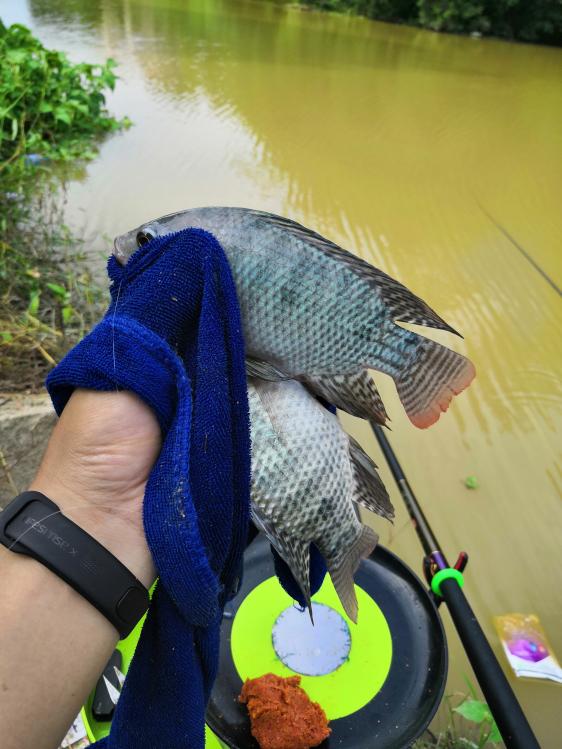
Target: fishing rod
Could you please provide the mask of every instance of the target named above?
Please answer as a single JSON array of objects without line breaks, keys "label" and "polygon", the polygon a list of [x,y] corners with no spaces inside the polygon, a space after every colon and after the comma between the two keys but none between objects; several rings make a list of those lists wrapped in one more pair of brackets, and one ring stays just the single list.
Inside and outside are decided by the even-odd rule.
[{"label": "fishing rod", "polygon": [[523,256],[559,295],[562,296],[562,291],[553,280],[545,271],[521,245],[483,206],[478,203],[481,210],[494,225],[506,238]]},{"label": "fishing rod", "polygon": [[371,424],[375,436],[396,482],[426,556],[424,560],[424,572],[438,606],[442,600],[446,603],[457,631],[497,725],[507,749],[540,749],[538,742],[506,677],[490,646],[482,629],[471,607],[462,590],[463,580],[462,573],[468,561],[468,554],[461,552],[454,567],[450,566],[385,434],[379,424]]}]

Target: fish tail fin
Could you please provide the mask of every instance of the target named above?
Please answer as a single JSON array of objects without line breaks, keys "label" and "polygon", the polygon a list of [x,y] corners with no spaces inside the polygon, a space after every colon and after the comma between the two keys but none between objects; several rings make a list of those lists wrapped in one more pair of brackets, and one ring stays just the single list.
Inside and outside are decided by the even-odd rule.
[{"label": "fish tail fin", "polygon": [[334,554],[325,554],[320,550],[324,557],[333,583],[341,603],[347,615],[353,622],[357,624],[358,610],[358,605],[354,585],[354,575],[357,570],[362,559],[368,557],[374,549],[378,541],[378,536],[372,529],[365,525],[361,525],[361,530],[352,545],[344,550],[339,550]]},{"label": "fish tail fin", "polygon": [[368,370],[364,369],[357,372],[333,375],[309,376],[302,380],[315,392],[329,403],[341,409],[354,416],[371,420],[384,426],[389,418],[387,414],[381,397],[372,378],[369,374]]},{"label": "fish tail fin", "polygon": [[472,381],[476,373],[472,362],[465,357],[438,343],[408,331],[409,336],[414,336],[419,340],[415,353],[398,375],[394,377],[399,397],[412,423],[419,428],[427,428],[438,420],[441,413],[446,411],[453,396],[462,392]]},{"label": "fish tail fin", "polygon": [[360,505],[368,510],[389,520],[394,518],[394,509],[385,486],[378,473],[376,465],[353,438],[349,437],[349,447],[356,486],[355,492],[352,498],[355,503]]}]

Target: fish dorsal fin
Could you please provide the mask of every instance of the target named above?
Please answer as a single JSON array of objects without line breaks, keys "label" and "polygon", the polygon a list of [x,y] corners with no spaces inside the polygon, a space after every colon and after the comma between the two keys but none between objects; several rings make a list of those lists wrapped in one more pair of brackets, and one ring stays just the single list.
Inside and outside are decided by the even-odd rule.
[{"label": "fish dorsal fin", "polygon": [[303,382],[312,390],[323,398],[329,403],[341,409],[354,416],[371,420],[384,426],[389,418],[387,414],[381,397],[372,378],[367,370],[346,374],[311,376],[303,378]]},{"label": "fish dorsal fin", "polygon": [[394,519],[394,509],[386,489],[378,473],[376,464],[364,451],[355,439],[349,436],[349,448],[356,485],[356,490],[352,498],[354,502],[368,510],[389,520]]},{"label": "fish dorsal fin", "polygon": [[393,319],[398,322],[411,323],[444,330],[463,337],[436,313],[420,298],[414,294],[406,287],[380,270],[317,233],[289,219],[272,214],[256,211],[251,211],[255,216],[271,225],[276,226],[313,246],[320,251],[343,263],[368,282],[374,285],[382,296],[391,313]]}]

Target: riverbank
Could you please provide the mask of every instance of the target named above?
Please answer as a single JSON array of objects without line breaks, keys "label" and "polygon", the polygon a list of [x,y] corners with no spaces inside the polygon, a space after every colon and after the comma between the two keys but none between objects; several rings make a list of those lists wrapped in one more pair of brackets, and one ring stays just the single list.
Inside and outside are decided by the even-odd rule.
[{"label": "riverbank", "polygon": [[530,3],[525,0],[353,0],[303,0],[295,6],[305,9],[316,8],[321,10],[363,16],[372,20],[409,25],[440,32],[496,37],[513,41],[562,46],[562,7],[559,3],[539,2]]},{"label": "riverbank", "polygon": [[4,508],[13,497],[27,489],[34,477],[56,419],[48,394],[0,393],[0,508]]},{"label": "riverbank", "polygon": [[82,251],[83,241],[70,230],[64,221],[65,181],[61,166],[95,159],[102,136],[129,126],[129,120],[112,118],[105,106],[105,93],[116,85],[115,61],[108,59],[104,64],[72,63],[64,52],[47,48],[22,24],[5,26],[0,19],[0,248],[0,388],[15,390],[36,390],[41,388],[46,373],[87,331],[100,315],[104,294],[94,284]]}]

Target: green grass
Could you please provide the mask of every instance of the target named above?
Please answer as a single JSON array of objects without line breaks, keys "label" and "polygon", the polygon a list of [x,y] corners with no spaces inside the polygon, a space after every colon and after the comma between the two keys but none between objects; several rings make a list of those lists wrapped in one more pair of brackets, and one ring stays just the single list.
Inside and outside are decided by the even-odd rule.
[{"label": "green grass", "polygon": [[[62,198],[57,184],[44,175],[34,175],[33,185],[0,197],[0,215],[4,216],[0,244],[0,388],[4,390],[37,390],[41,388],[47,372],[96,322],[106,304],[106,293],[94,283],[80,241],[73,237],[62,221]],[[37,189],[37,177],[43,184]]]}]

